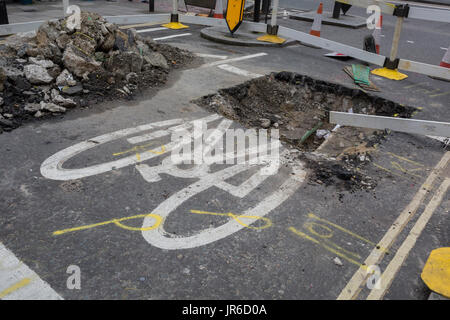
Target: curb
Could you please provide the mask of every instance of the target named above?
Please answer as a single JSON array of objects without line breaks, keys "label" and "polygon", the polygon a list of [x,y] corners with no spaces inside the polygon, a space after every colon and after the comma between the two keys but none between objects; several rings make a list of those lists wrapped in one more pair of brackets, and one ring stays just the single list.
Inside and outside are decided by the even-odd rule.
[{"label": "curb", "polygon": [[270,43],[256,40],[256,38],[265,34],[263,33],[244,32],[238,30],[235,34],[235,38],[232,38],[227,30],[222,27],[209,27],[202,29],[200,33],[202,38],[215,42],[230,45],[242,46],[251,47],[283,47],[299,43],[297,41],[288,39],[285,43],[281,44]]}]

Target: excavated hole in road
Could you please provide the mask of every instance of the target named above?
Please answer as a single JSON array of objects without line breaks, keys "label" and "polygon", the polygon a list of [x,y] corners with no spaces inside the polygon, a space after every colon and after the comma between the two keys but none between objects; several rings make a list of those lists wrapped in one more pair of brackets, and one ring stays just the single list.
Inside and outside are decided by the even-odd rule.
[{"label": "excavated hole in road", "polygon": [[354,189],[355,185],[359,188],[373,188],[376,183],[369,177],[365,177],[356,169],[371,159],[367,151],[382,139],[384,133],[368,129],[345,127],[340,129],[343,133],[338,141],[331,136],[329,143],[341,144],[337,153],[331,157],[318,157],[317,153],[313,153],[325,140],[325,135],[333,130],[336,125],[328,122],[330,111],[354,112],[363,114],[409,118],[416,109],[412,107],[404,106],[389,100],[369,94],[361,90],[347,87],[337,84],[315,79],[304,75],[288,72],[281,72],[254,79],[233,87],[219,90],[218,93],[202,97],[194,102],[203,107],[209,111],[219,113],[225,117],[236,121],[248,128],[279,129],[280,139],[291,147],[301,151],[300,156],[315,173],[311,179],[320,184],[337,184],[344,182],[343,189]]}]

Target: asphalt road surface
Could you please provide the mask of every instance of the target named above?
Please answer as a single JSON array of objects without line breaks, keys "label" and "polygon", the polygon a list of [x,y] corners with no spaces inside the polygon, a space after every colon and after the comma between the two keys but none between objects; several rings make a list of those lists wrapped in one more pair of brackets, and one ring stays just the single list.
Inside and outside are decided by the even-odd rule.
[{"label": "asphalt road surface", "polygon": [[[193,120],[206,119],[211,128],[238,128],[237,124],[207,112],[190,101],[251,79],[241,74],[265,74],[275,71],[289,70],[337,83],[354,86],[341,69],[353,61],[336,61],[323,56],[326,51],[298,45],[282,48],[252,48],[221,45],[199,38],[200,26],[192,26],[187,30],[171,30],[142,33],[202,55],[204,60],[198,65],[172,74],[167,86],[136,101],[117,101],[85,110],[77,110],[49,121],[32,123],[0,135],[1,193],[0,212],[0,256],[3,260],[0,272],[0,298],[127,299],[324,299],[348,298],[365,299],[371,294],[368,283],[357,280],[359,273],[367,269],[368,257],[385,253],[376,264],[381,273],[399,262],[398,249],[410,243],[408,236],[420,217],[430,215],[429,221],[404,261],[382,288],[385,299],[427,299],[429,291],[420,279],[420,273],[431,250],[448,245],[450,238],[448,183],[450,155],[437,140],[422,136],[392,132],[378,146],[368,170],[380,182],[373,191],[342,192],[335,187],[306,182],[308,171],[300,160],[283,162],[277,174],[261,178],[255,166],[207,166],[177,169],[167,163],[171,128],[182,124],[190,128]],[[371,78],[381,90],[380,96],[422,109],[415,117],[449,122],[449,83],[410,73],[408,79],[397,82],[376,77]],[[401,44],[400,53],[428,63],[438,63],[443,53],[438,47],[448,45],[448,24],[423,24],[418,27],[405,28],[405,37],[427,38],[429,45],[419,43],[410,51],[406,42]],[[324,26],[323,33],[335,39],[360,47],[363,32]],[[80,270],[81,288],[72,288],[66,284],[73,270]],[[310,28],[307,23],[283,20],[283,24],[302,30]],[[133,146],[151,142],[151,150],[136,154]],[[388,249],[376,246],[383,237],[393,245]],[[235,73],[219,67],[225,64],[233,65]],[[360,294],[353,294],[354,287],[361,288]],[[163,39],[175,34],[184,36]],[[386,30],[392,26],[388,20]]]}]

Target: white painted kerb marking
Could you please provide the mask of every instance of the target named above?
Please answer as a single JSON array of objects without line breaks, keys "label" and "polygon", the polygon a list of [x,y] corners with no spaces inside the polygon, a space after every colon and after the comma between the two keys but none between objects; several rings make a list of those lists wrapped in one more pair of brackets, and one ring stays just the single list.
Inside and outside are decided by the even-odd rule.
[{"label": "white painted kerb marking", "polygon": [[223,59],[227,59],[229,57],[225,55],[203,54],[205,53],[197,53],[196,55],[200,57],[207,58]]},{"label": "white painted kerb marking", "polygon": [[152,40],[156,41],[169,39],[179,37],[189,36],[193,34],[190,33],[186,33],[184,34],[180,34],[163,37],[155,38]]},{"label": "white painted kerb marking", "polygon": [[[22,262],[17,259],[14,254],[10,251],[0,242],[0,297],[3,295],[2,299],[7,300],[60,300],[64,299],[52,289],[46,282],[39,278],[39,276]],[[15,287],[17,289],[10,289],[24,280],[27,280],[24,285]]]},{"label": "white painted kerb marking", "polygon": [[255,78],[262,77],[263,75],[250,72],[243,69],[238,68],[227,64],[220,64],[222,65],[218,65],[218,68],[229,72],[237,75],[251,78]]},{"label": "white painted kerb marking", "polygon": [[166,30],[168,29],[164,27],[156,27],[158,28],[155,28],[143,29],[135,31],[138,33],[151,32]]},{"label": "white painted kerb marking", "polygon": [[201,67],[208,67],[215,66],[228,63],[233,62],[241,61],[255,58],[265,56],[268,54],[266,53],[263,52],[259,53],[250,55],[233,58],[228,59],[219,61],[217,61],[205,64]]}]

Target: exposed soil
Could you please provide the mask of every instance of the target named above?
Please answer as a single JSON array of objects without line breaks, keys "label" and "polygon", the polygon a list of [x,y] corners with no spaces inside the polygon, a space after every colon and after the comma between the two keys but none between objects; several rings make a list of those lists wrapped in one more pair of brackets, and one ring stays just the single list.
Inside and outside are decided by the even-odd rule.
[{"label": "exposed soil", "polygon": [[370,153],[373,146],[383,140],[384,133],[366,129],[347,127],[339,129],[344,133],[343,138],[347,143],[339,142],[334,139],[326,142],[338,143],[335,156],[326,158],[317,157],[317,153],[313,153],[330,135],[337,125],[328,123],[329,111],[340,111],[385,116],[392,116],[409,118],[416,109],[412,107],[403,106],[391,101],[364,92],[358,89],[349,88],[344,86],[314,79],[304,75],[288,72],[280,72],[246,82],[240,85],[220,90],[217,94],[210,95],[200,98],[195,102],[209,111],[216,112],[227,118],[237,121],[248,128],[279,129],[280,139],[292,147],[304,152],[300,156],[311,170],[310,180],[325,185],[333,184],[348,190],[361,189],[370,189],[376,187],[376,181],[360,172],[360,168],[371,160]]}]

